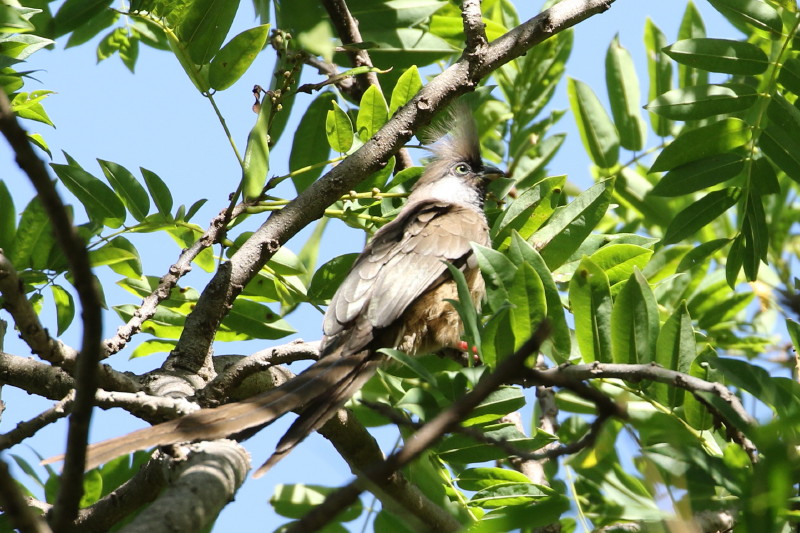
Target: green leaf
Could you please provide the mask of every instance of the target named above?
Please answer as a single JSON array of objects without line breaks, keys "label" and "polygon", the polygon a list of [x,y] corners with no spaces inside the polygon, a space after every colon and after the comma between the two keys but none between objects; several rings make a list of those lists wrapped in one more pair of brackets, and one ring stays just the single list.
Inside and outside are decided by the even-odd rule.
[{"label": "green leaf", "polygon": [[56,309],[57,325],[57,335],[61,336],[73,321],[75,314],[75,308],[74,301],[71,294],[59,285],[53,284],[51,290]]},{"label": "green leaf", "polygon": [[611,316],[611,338],[614,362],[628,364],[649,363],[655,359],[656,346],[659,329],[659,317],[656,299],[647,281],[638,268],[636,268],[618,295],[614,304]]},{"label": "green leaf", "polygon": [[185,3],[172,7],[164,7],[169,12],[161,14],[167,16],[168,23],[174,30],[179,42],[185,47],[193,63],[197,65],[205,65],[217,54],[230,28],[239,5],[239,0],[189,0]]},{"label": "green leaf", "polygon": [[488,303],[494,311],[500,310],[509,299],[509,293],[514,287],[514,279],[518,267],[512,263],[510,259],[500,252],[478,244],[473,244],[473,249],[476,256],[488,290]]},{"label": "green leaf", "polygon": [[746,24],[771,34],[771,37],[778,38],[782,36],[782,22],[780,14],[771,6],[760,0],[709,0],[710,4],[721,13],[732,21]]},{"label": "green leaf", "polygon": [[219,51],[211,62],[209,70],[209,82],[212,88],[218,91],[226,89],[233,85],[249,68],[258,54],[265,46],[269,33],[269,23],[251,28],[240,33],[233,38]]},{"label": "green leaf", "polygon": [[511,307],[509,311],[509,317],[515,341],[514,349],[518,350],[531,338],[537,326],[543,322],[547,312],[547,305],[542,281],[531,265],[523,263],[517,269],[512,282],[514,289],[508,292],[509,300]]},{"label": "green leaf", "polygon": [[148,195],[144,188],[128,170],[122,166],[112,162],[99,159],[97,159],[106,177],[125,205],[130,213],[136,220],[141,222],[148,215],[150,204]]},{"label": "green leaf", "polygon": [[158,340],[147,340],[139,344],[130,355],[129,359],[133,359],[147,356],[156,353],[170,353],[178,343],[176,341]]},{"label": "green leaf", "polygon": [[121,59],[128,69],[133,73],[138,55],[138,46],[139,40],[135,38],[130,34],[128,29],[120,27],[114,29],[103,37],[97,48],[97,58],[98,62],[102,61],[111,57],[114,53],[118,53]]},{"label": "green leaf", "polygon": [[[664,368],[685,373],[689,371],[692,362],[697,355],[694,331],[692,327],[692,320],[685,301],[678,308],[667,320],[663,325],[657,339],[655,362]],[[676,387],[655,382],[652,386],[655,398],[661,403],[669,407],[677,407],[683,404],[684,390]]]},{"label": "green leaf", "polygon": [[10,33],[26,32],[35,30],[35,26],[20,13],[19,8],[15,8],[14,6],[5,4],[0,4],[0,32],[12,34]]},{"label": "green leaf", "polygon": [[76,29],[90,19],[110,6],[112,2],[111,0],[68,0],[60,6],[53,19],[54,34],[58,37],[66,34]]},{"label": "green leaf", "polygon": [[698,38],[679,41],[665,48],[664,52],[679,63],[712,72],[742,75],[755,75],[763,73],[769,67],[769,59],[761,49],[751,43],[724,39]]},{"label": "green leaf", "polygon": [[[685,394],[684,403],[684,417],[689,424],[696,429],[701,430],[708,430],[712,428],[714,423],[714,417],[707,407],[692,394]],[[711,345],[706,345],[702,352],[692,361],[688,375],[711,382],[722,382],[722,374],[706,360],[709,358],[715,358],[716,352]]]},{"label": "green leaf", "polygon": [[84,44],[97,36],[100,32],[116,23],[120,16],[118,12],[112,9],[104,9],[90,18],[82,21],[80,25],[73,31],[64,47],[68,48]]},{"label": "green leaf", "polygon": [[261,105],[259,111],[256,122],[249,134],[242,166],[242,191],[245,201],[251,201],[259,198],[265,185],[269,168],[269,139],[268,130],[272,107],[271,105]]},{"label": "green leaf", "polygon": [[800,95],[800,59],[793,57],[786,60],[780,70],[778,80],[785,88],[796,95]]},{"label": "green leaf", "polygon": [[649,111],[671,119],[687,121],[706,118],[721,114],[734,113],[748,109],[754,105],[758,98],[758,93],[753,87],[742,84],[731,83],[718,85],[701,85],[675,89],[661,95],[646,106]]},{"label": "green leaf", "polygon": [[45,90],[28,93],[19,93],[14,96],[11,102],[11,108],[19,117],[36,121],[41,122],[50,126],[55,126],[41,104],[42,100],[54,92]]},{"label": "green leaf", "polygon": [[[644,39],[647,52],[648,73],[649,83],[648,100],[652,100],[671,89],[673,69],[672,63],[662,50],[666,45],[666,38],[663,33],[650,18],[646,18]],[[650,113],[650,119],[654,132],[663,138],[671,134],[672,122],[656,115]]]},{"label": "green leaf", "polygon": [[[678,35],[678,39],[682,40],[694,38],[702,38],[706,37],[706,30],[700,13],[694,3],[690,0],[687,4],[679,29]],[[682,87],[687,87],[706,84],[708,80],[708,72],[692,68],[678,63],[678,71],[679,85]]]},{"label": "green leaf", "polygon": [[78,198],[91,219],[111,228],[119,228],[125,220],[125,206],[116,194],[106,185],[94,176],[82,169],[71,165],[51,164],[55,172],[70,192]]},{"label": "green leaf", "polygon": [[566,362],[569,358],[571,350],[571,339],[570,330],[566,322],[565,313],[559,292],[548,267],[537,251],[515,231],[512,235],[512,241],[508,250],[509,257],[514,264],[526,264],[531,266],[537,273],[544,289],[546,303],[547,317],[550,323],[551,333],[549,337],[542,347],[542,352],[552,357],[558,364]]},{"label": "green leaf", "polygon": [[723,153],[690,162],[672,169],[659,180],[650,192],[650,195],[671,197],[689,194],[723,182],[737,176],[744,167],[744,157],[733,153]]},{"label": "green leaf", "polygon": [[349,117],[339,106],[335,100],[332,102],[333,108],[327,112],[326,121],[326,133],[328,142],[333,150],[342,154],[347,152],[351,147],[353,143],[353,127]]},{"label": "green leaf", "polygon": [[475,468],[469,468],[459,473],[456,479],[458,486],[464,490],[471,491],[477,491],[494,486],[509,483],[523,483],[531,481],[522,473],[504,468],[490,467],[477,467]]},{"label": "green leaf", "polygon": [[13,248],[16,235],[16,218],[17,214],[12,197],[4,181],[0,179],[0,248],[7,257],[13,257]]},{"label": "green leaf", "polygon": [[[463,272],[451,263],[447,262],[446,265],[451,276],[456,284],[457,290],[458,300],[447,300],[456,310],[462,322],[464,329],[464,336],[469,347],[474,347],[482,359],[484,364],[491,367],[496,366],[497,358],[496,353],[488,353],[482,349],[483,343],[480,332],[480,324],[477,310],[475,306],[467,283]],[[478,255],[477,244],[473,243],[473,249]]]},{"label": "green leaf", "polygon": [[644,147],[646,136],[646,126],[641,116],[639,83],[632,58],[629,52],[621,46],[617,34],[612,41],[608,49],[606,57],[606,81],[614,123],[619,133],[619,139],[620,145],[629,150],[638,151]]},{"label": "green leaf", "polygon": [[103,481],[102,477],[97,469],[92,469],[84,474],[83,483],[83,493],[79,503],[79,508],[84,508],[89,506],[99,500],[102,494]]},{"label": "green leaf", "polygon": [[10,257],[12,264],[19,270],[27,268],[42,270],[50,267],[48,259],[56,243],[51,224],[38,196],[35,196],[25,208],[22,213],[16,234],[14,244],[11,248],[12,253]]},{"label": "green leaf", "polygon": [[[335,95],[329,91],[319,94],[309,106],[302,118],[295,132],[293,143],[289,159],[289,170],[295,172],[305,167],[322,162],[328,159],[330,148],[327,141],[326,128],[327,113],[331,106],[331,101],[336,99]],[[302,192],[322,174],[323,168],[321,167],[291,177],[297,191]]]},{"label": "green leaf", "polygon": [[439,384],[433,374],[429,372],[419,360],[399,350],[388,348],[383,348],[378,350],[378,352],[388,356],[393,360],[405,366],[413,372],[418,377],[430,385],[435,387]]},{"label": "green leaf", "polygon": [[393,115],[397,110],[411,100],[422,87],[423,84],[416,65],[412,65],[401,74],[392,92],[390,100],[389,113]]},{"label": "green leaf", "polygon": [[394,27],[387,29],[376,28],[375,30],[363,31],[362,36],[364,40],[374,44],[374,47],[370,49],[370,56],[375,65],[390,65],[399,73],[414,65],[421,67],[454,55],[456,51],[447,42],[431,32],[415,27]]},{"label": "green leaf", "polygon": [[126,277],[134,278],[139,277],[143,274],[140,256],[137,249],[124,237],[118,236],[100,248],[90,251],[91,266],[109,265],[112,270],[117,273]]},{"label": "green leaf", "polygon": [[225,341],[257,339],[280,339],[296,332],[285,320],[279,318],[277,314],[264,304],[240,298],[234,301],[234,303],[230,311],[223,321],[216,338]]},{"label": "green leaf", "polygon": [[364,92],[360,102],[360,106],[356,122],[356,130],[359,137],[363,142],[367,141],[385,124],[388,119],[388,110],[386,102],[380,90],[376,86],[372,85]]},{"label": "green leaf", "polygon": [[569,284],[569,300],[575,323],[575,335],[584,361],[589,362],[598,361],[604,363],[612,362],[611,323],[612,300],[608,278],[603,270],[591,261],[588,257],[584,257]]},{"label": "green leaf", "polygon": [[[172,339],[179,339],[182,333],[186,315],[162,306],[158,306],[153,316],[142,324],[142,332],[151,334],[157,337]],[[129,304],[115,306],[111,307],[126,324],[132,317],[139,307]]]},{"label": "green leaf", "polygon": [[568,92],[571,108],[576,120],[583,144],[592,161],[601,168],[610,168],[618,162],[620,140],[615,127],[610,118],[590,86],[577,80],[568,78]]},{"label": "green leaf", "polygon": [[330,300],[349,272],[355,260],[359,254],[355,253],[335,257],[323,265],[315,272],[307,291],[307,295],[312,302],[323,303]]},{"label": "green leaf", "polygon": [[534,233],[528,241],[538,249],[550,269],[554,269],[563,264],[582,243],[604,216],[610,203],[614,187],[614,179],[610,178],[599,182],[583,192],[567,206],[557,208],[547,224]]},{"label": "green leaf", "polygon": [[509,483],[501,485],[497,485],[478,491],[470,500],[468,504],[485,508],[499,508],[507,506],[518,506],[523,505],[533,500],[548,498],[554,494],[554,490],[548,487],[541,485],[537,485],[529,482],[527,483]]},{"label": "green leaf", "polygon": [[485,514],[479,521],[473,522],[467,531],[471,533],[495,533],[520,530],[524,532],[528,528],[545,528],[551,524],[558,523],[560,518],[570,511],[570,500],[563,496],[555,496],[544,499],[535,500],[526,504],[501,507]]},{"label": "green leaf", "polygon": [[532,187],[526,190],[511,202],[505,210],[501,212],[493,224],[490,233],[492,241],[498,248],[502,248],[501,243],[507,243],[512,232],[516,231],[525,239],[531,236],[552,214],[556,208],[561,197],[561,192],[566,182],[566,176],[554,176],[542,180]]},{"label": "green leaf", "polygon": [[[282,516],[290,518],[301,518],[322,503],[328,495],[336,491],[336,488],[317,485],[303,484],[279,484],[275,486],[274,492],[269,501],[276,513]],[[354,504],[348,506],[334,518],[338,521],[349,521],[357,518],[362,514],[363,506],[358,498]]]},{"label": "green leaf", "polygon": [[681,211],[669,225],[663,237],[663,244],[669,244],[674,243],[690,237],[695,233],[724,213],[737,202],[741,194],[740,189],[731,187],[723,190],[714,191],[709,193],[698,201]]},{"label": "green leaf", "polygon": [[465,426],[474,426],[479,424],[483,424],[497,420],[510,413],[521,409],[526,403],[525,398],[520,388],[516,387],[505,386],[498,389],[489,394],[461,423]]},{"label": "green leaf", "polygon": [[142,167],[139,167],[148,190],[160,214],[166,217],[171,217],[171,212],[173,204],[173,199],[170,189],[162,179],[153,172]]},{"label": "green leaf", "polygon": [[796,182],[800,183],[800,140],[791,136],[782,128],[775,125],[769,125],[762,132],[758,139],[758,145],[773,164],[774,164],[790,178]]},{"label": "green leaf", "polygon": [[650,169],[650,172],[666,171],[696,160],[728,152],[745,144],[751,139],[751,129],[748,124],[737,118],[727,118],[708,125],[684,132],[671,143],[663,149]]},{"label": "green leaf", "polygon": [[602,247],[590,256],[591,261],[603,270],[608,278],[613,297],[622,289],[622,284],[626,282],[637,267],[641,269],[645,267],[653,254],[653,250],[636,245],[625,243],[612,243]]}]

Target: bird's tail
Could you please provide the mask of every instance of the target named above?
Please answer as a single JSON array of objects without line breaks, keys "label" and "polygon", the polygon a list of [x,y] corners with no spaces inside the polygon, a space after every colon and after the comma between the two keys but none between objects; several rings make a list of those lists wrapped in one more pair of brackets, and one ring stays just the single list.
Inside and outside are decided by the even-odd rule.
[{"label": "bird's tail", "polygon": [[[116,457],[152,447],[186,442],[224,438],[255,427],[267,425],[290,411],[299,411],[300,415],[279,443],[275,453],[255,474],[260,476],[287,454],[309,434],[323,425],[375,372],[379,360],[366,348],[359,353],[343,356],[340,349],[327,355],[291,380],[278,387],[242,401],[197,411],[183,417],[90,445],[87,450],[86,469],[91,469]],[[44,460],[45,464],[63,460],[63,455]]]}]

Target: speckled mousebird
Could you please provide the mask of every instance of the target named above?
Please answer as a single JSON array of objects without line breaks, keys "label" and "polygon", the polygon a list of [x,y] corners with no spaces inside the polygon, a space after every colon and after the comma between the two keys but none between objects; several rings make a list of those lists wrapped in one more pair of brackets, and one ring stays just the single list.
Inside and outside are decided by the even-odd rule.
[{"label": "speckled mousebird", "polygon": [[470,243],[489,245],[489,230],[483,207],[488,181],[504,174],[499,169],[482,162],[476,124],[466,107],[457,107],[448,120],[449,132],[432,147],[433,155],[396,218],[376,232],[333,297],[324,318],[320,360],[284,384],[243,401],[198,411],[183,417],[92,445],[88,449],[87,469],[123,454],[159,445],[221,438],[270,423],[291,410],[300,415],[278,444],[275,453],[255,474],[260,475],[289,452],[310,433],[323,425],[373,374],[386,357],[376,351],[383,347],[395,348],[411,354],[424,354],[458,346],[463,329],[458,314],[446,300],[458,298],[456,286],[445,263],[450,263],[463,271],[474,301],[478,304],[484,293],[484,285]]}]

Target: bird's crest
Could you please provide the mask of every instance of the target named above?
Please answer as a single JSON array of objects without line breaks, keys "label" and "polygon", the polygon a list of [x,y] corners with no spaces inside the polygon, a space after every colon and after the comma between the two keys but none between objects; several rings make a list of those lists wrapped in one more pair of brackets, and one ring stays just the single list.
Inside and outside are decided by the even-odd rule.
[{"label": "bird's crest", "polygon": [[449,163],[460,161],[468,162],[477,166],[481,161],[480,145],[476,122],[468,105],[461,102],[452,106],[439,121],[432,124],[424,135],[423,142],[433,142],[431,149],[433,156],[433,162],[442,161]]}]

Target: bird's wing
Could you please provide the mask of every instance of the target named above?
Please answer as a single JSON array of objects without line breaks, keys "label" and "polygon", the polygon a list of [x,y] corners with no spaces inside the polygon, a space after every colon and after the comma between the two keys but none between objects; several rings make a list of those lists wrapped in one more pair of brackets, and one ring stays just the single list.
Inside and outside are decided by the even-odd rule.
[{"label": "bird's wing", "polygon": [[327,336],[334,336],[346,329],[358,316],[366,316],[372,328],[383,328],[389,326],[401,317],[404,311],[424,292],[441,282],[446,270],[445,262],[459,263],[471,254],[471,242],[488,243],[488,233],[483,213],[474,209],[455,204],[434,201],[417,203],[379,231],[361,255],[331,301],[324,323],[324,331]]}]

